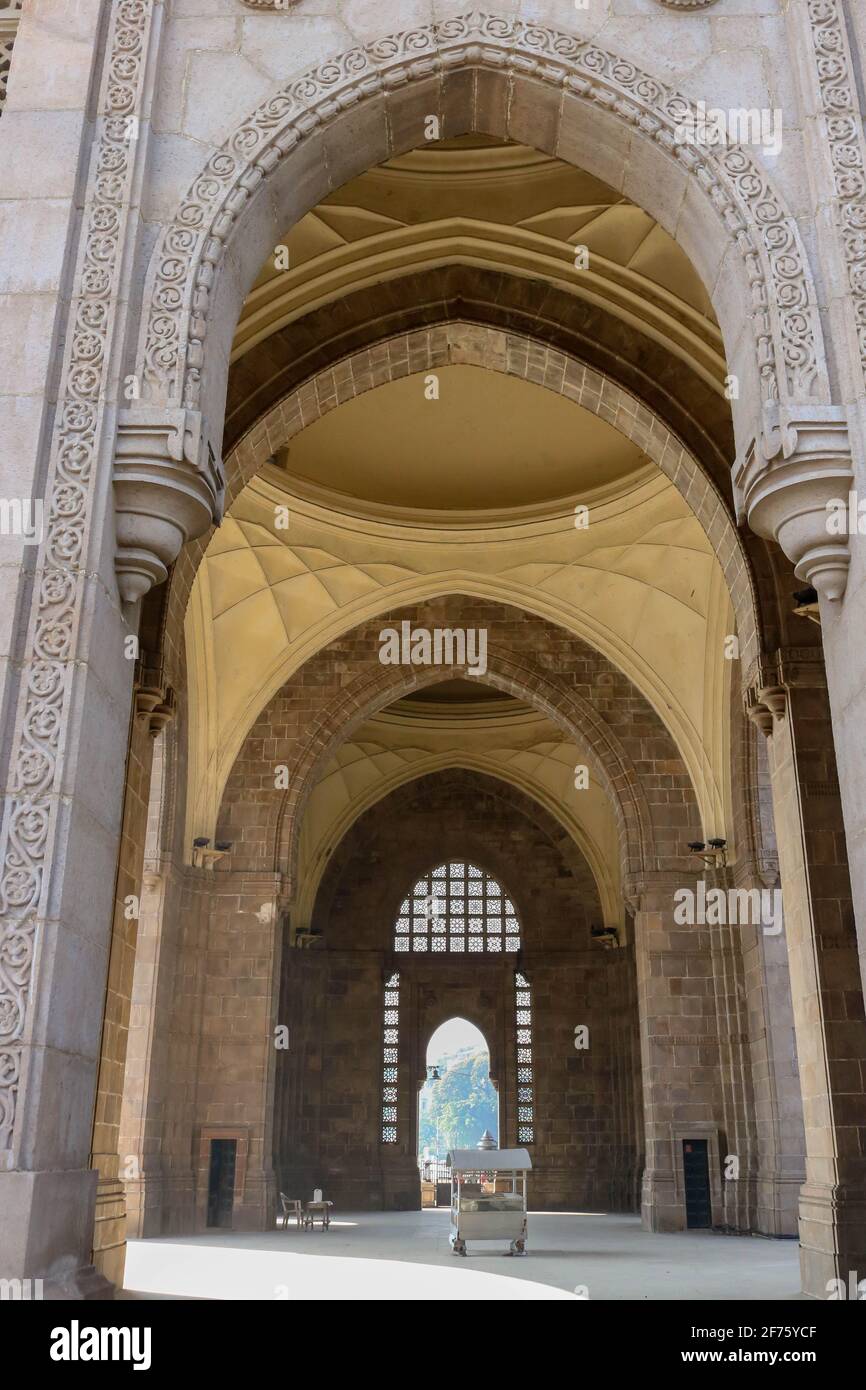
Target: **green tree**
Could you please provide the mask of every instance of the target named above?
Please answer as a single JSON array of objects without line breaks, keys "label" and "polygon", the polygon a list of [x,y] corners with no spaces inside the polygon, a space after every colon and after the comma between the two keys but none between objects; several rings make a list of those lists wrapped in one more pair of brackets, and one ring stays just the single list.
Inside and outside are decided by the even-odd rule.
[{"label": "green tree", "polygon": [[498,1096],[489,1078],[489,1057],[487,1051],[468,1048],[441,1059],[437,1064],[442,1074],[440,1080],[426,1083],[421,1094],[419,1133],[419,1150],[422,1154],[425,1147],[437,1152],[437,1125],[439,1134],[438,1152],[442,1155],[452,1148],[474,1148],[485,1129],[489,1129],[494,1138],[498,1138]]}]

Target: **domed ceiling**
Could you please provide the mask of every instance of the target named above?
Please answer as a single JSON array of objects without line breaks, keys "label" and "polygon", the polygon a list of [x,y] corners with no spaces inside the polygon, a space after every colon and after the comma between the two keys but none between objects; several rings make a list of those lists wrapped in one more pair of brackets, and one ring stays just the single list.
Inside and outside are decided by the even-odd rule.
[{"label": "domed ceiling", "polygon": [[578,501],[601,485],[618,484],[646,461],[640,450],[612,426],[580,406],[533,383],[469,364],[443,366],[435,372],[437,398],[428,398],[427,375],[413,375],[354,398],[308,427],[276,456],[293,482],[312,483],[352,498],[386,506],[429,511],[496,511],[561,500]]}]

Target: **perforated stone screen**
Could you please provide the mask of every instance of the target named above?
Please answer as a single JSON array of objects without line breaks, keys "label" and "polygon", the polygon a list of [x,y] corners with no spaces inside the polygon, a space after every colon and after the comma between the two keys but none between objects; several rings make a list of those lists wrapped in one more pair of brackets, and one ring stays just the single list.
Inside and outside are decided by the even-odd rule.
[{"label": "perforated stone screen", "polygon": [[395,932],[395,948],[396,952],[471,953],[517,952],[520,948],[519,924],[513,903],[493,877],[474,865],[461,861],[450,861],[440,865],[416,882],[410,894],[401,904]]}]

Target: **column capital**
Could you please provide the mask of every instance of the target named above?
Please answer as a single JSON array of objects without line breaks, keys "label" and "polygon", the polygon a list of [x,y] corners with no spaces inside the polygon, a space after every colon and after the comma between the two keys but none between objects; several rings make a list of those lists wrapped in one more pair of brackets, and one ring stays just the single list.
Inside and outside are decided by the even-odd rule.
[{"label": "column capital", "polygon": [[783,718],[787,712],[789,692],[794,689],[827,689],[826,671],[821,647],[781,647],[772,653],[760,656],[749,671],[744,698],[744,709],[747,717],[768,737],[772,735],[775,721]]},{"label": "column capital", "polygon": [[147,724],[150,737],[155,738],[173,720],[175,713],[175,692],[169,685],[156,685],[138,684],[134,692],[135,714],[137,719]]},{"label": "column capital", "polygon": [[199,411],[141,403],[119,415],[113,475],[117,541],[115,565],[120,595],[128,604],[137,601],[155,585],[162,583],[182,546],[222,520],[225,481],[222,464],[204,434],[202,415]]},{"label": "column capital", "polygon": [[732,473],[738,516],[745,519],[757,534],[778,543],[795,566],[795,574],[826,599],[839,600],[845,592],[850,561],[848,536],[833,534],[828,530],[828,503],[846,501],[854,479],[846,411],[843,406],[793,402],[784,404],[765,403],[761,425],[744,454],[736,460]]}]

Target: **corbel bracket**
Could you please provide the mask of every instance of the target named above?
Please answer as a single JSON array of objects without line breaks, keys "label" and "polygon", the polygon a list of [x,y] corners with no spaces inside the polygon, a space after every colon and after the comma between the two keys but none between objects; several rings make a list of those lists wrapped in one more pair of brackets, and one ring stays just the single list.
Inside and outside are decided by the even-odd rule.
[{"label": "corbel bracket", "polygon": [[816,589],[822,598],[835,601],[844,595],[851,555],[847,535],[833,534],[827,524],[831,514],[830,504],[845,501],[854,480],[845,407],[828,405],[770,403],[765,406],[762,430],[733,468],[733,483],[739,514],[757,534],[778,543],[795,566],[795,575]]},{"label": "corbel bracket", "polygon": [[769,657],[761,659],[753,668],[754,676],[745,693],[744,704],[746,716],[768,737],[772,736],[776,722],[785,716],[788,703],[788,692],[794,688],[826,689],[826,672],[820,649],[813,647],[779,649]]},{"label": "corbel bracket", "polygon": [[126,603],[135,603],[153,586],[162,583],[183,545],[199,536],[222,519],[225,482],[222,464],[203,434],[202,417],[199,411],[142,404],[120,414],[113,477],[116,520],[116,573],[121,596]]}]

